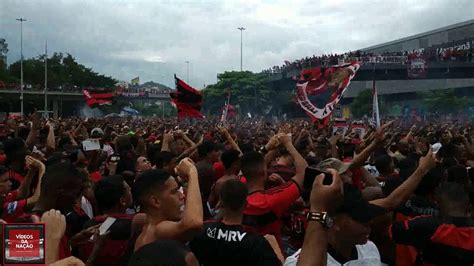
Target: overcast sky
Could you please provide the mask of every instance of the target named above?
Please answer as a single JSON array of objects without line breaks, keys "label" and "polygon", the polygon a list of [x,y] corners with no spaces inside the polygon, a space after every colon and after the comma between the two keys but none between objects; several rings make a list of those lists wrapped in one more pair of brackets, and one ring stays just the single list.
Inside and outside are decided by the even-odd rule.
[{"label": "overcast sky", "polygon": [[28,20],[23,24],[24,56],[28,58],[44,52],[44,44],[47,39],[49,52],[69,52],[81,63],[100,73],[109,75],[119,80],[129,80],[139,75],[141,83],[152,80],[174,87],[173,72],[186,80],[186,61],[190,61],[190,84],[199,88],[216,82],[216,75],[225,71],[240,69],[240,33],[237,27],[242,26],[246,28],[243,35],[243,64],[245,70],[257,71],[292,60],[307,56],[354,50],[468,20],[474,18],[474,0],[456,0],[434,1],[422,0],[400,1],[388,0],[342,1],[336,0],[310,1],[283,0],[279,1],[194,1],[152,0],[148,1],[116,0],[0,0],[0,38],[5,38],[9,44],[8,63],[14,62],[20,58],[20,27],[15,18],[22,17]]}]

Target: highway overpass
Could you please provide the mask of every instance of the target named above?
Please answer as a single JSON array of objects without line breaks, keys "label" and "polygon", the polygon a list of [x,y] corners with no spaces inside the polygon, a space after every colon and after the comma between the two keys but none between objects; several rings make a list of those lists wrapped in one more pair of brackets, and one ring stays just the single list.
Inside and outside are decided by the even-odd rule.
[{"label": "highway overpass", "polygon": [[[72,115],[77,115],[78,110],[86,104],[82,92],[76,91],[77,92],[48,91],[47,96],[48,106],[48,110],[52,113],[53,117]],[[10,112],[20,112],[20,98],[21,94],[19,90],[14,90],[0,89],[0,108],[6,109]],[[131,93],[126,96],[116,96],[116,98],[132,102],[132,103],[143,102],[169,102],[170,100],[169,93],[158,93],[154,94],[148,93],[144,96],[140,96]],[[38,110],[44,110],[44,102],[45,96],[44,91],[34,91],[25,89],[23,93],[24,97],[25,112],[28,104],[32,102]]]}]

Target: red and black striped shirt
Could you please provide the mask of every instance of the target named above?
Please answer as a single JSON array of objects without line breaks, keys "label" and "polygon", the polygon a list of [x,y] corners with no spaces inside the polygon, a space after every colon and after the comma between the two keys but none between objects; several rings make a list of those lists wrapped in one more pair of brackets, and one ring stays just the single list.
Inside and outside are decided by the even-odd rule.
[{"label": "red and black striped shirt", "polygon": [[389,230],[390,237],[398,244],[402,244],[414,246],[418,249],[417,265],[472,265],[474,262],[474,221],[466,217],[457,217],[441,218],[430,216],[419,216],[412,219],[400,222],[393,223]]}]

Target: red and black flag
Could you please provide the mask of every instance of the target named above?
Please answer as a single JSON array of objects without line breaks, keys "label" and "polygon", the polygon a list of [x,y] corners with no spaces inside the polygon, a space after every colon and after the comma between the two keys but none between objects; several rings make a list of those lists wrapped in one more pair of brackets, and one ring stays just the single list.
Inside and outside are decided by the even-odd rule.
[{"label": "red and black flag", "polygon": [[111,105],[113,100],[114,94],[113,92],[97,91],[91,91],[87,89],[84,89],[83,92],[87,105],[92,108],[102,105]]},{"label": "red and black flag", "polygon": [[178,111],[178,118],[182,119],[187,117],[196,118],[203,118],[203,114],[201,112],[202,101],[203,97],[200,91],[199,91],[187,84],[182,80],[175,76],[176,88],[176,92],[170,93],[171,100],[173,104],[177,107]]},{"label": "red and black flag", "polygon": [[353,63],[325,68],[320,67],[303,70],[297,79],[296,90],[296,98],[298,103],[302,108],[310,117],[314,121],[320,121],[323,126],[329,123],[332,112],[342,97],[356,73],[360,67],[359,63]]}]

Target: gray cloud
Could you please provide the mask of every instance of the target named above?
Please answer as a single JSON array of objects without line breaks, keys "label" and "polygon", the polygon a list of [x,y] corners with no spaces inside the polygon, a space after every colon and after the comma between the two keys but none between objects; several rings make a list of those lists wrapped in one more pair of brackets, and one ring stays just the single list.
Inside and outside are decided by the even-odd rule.
[{"label": "gray cloud", "polygon": [[184,1],[82,0],[56,0],[1,0],[0,5],[0,37],[6,38],[10,49],[8,59],[10,63],[19,59],[19,25],[15,18],[22,16],[28,20],[24,25],[24,56],[29,57],[43,53],[46,39],[50,51],[71,53],[82,63],[101,73],[110,75],[120,80],[127,80],[140,75],[141,81],[154,80],[173,86],[173,72],[184,78],[186,74],[186,60],[190,61],[190,83],[198,88],[216,81],[216,74],[228,70],[240,69],[240,33],[236,28],[242,25],[248,29],[244,33],[244,69],[256,71],[299,58],[316,54],[342,52],[358,49],[459,22],[471,19],[474,12],[474,1],[469,0],[423,1],[408,0],[402,1],[375,0],[369,1],[341,0],[321,1]]}]

